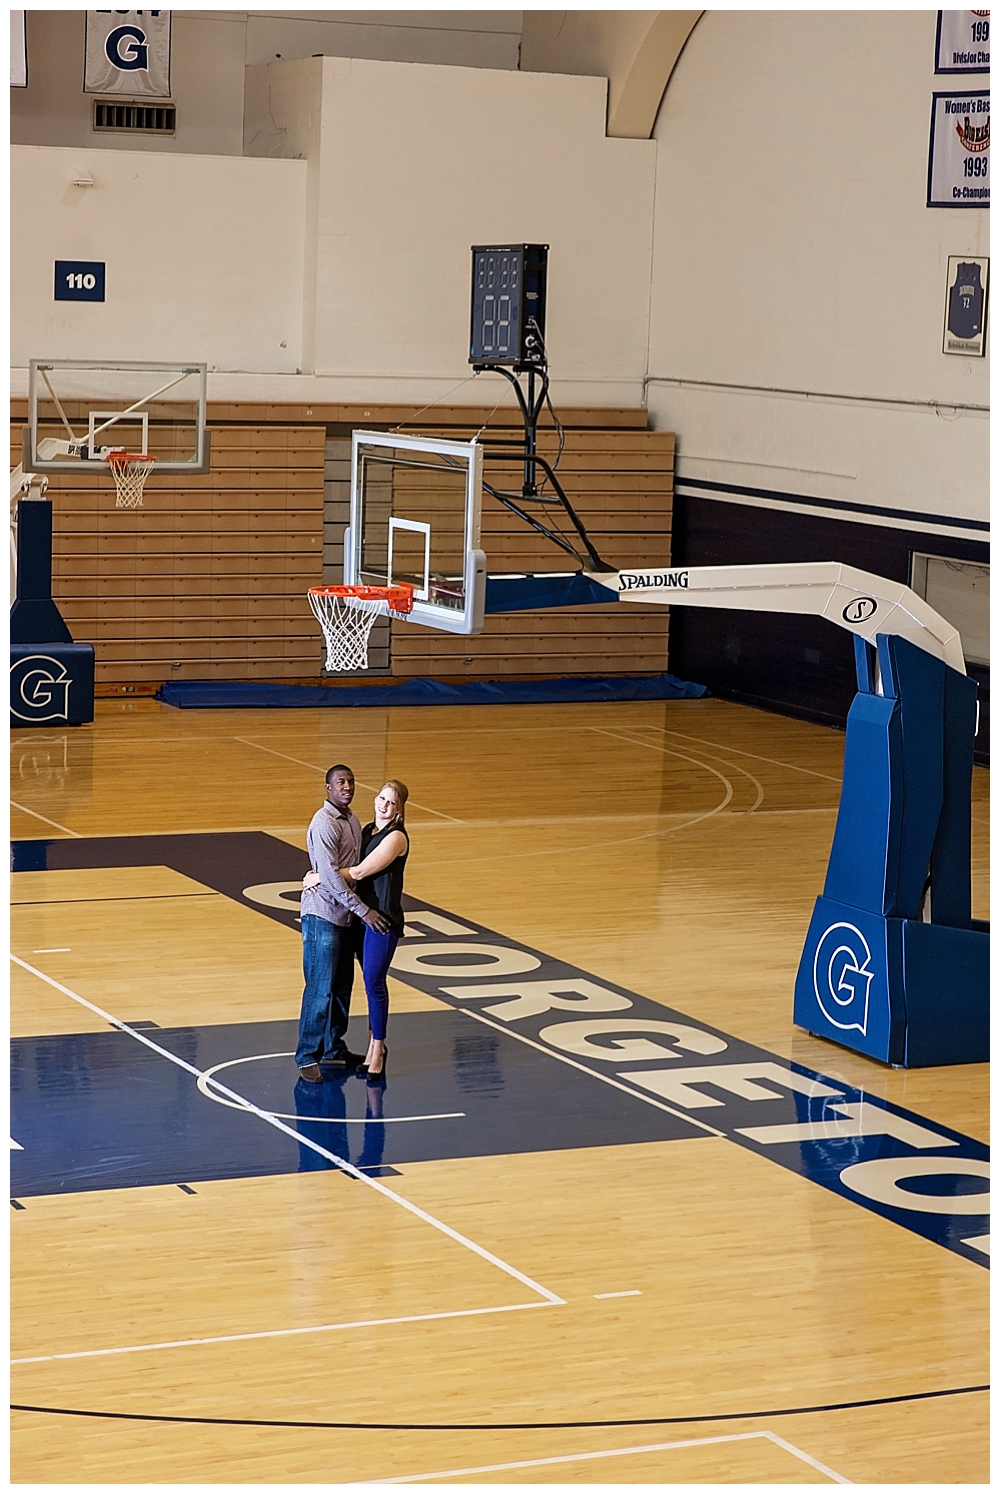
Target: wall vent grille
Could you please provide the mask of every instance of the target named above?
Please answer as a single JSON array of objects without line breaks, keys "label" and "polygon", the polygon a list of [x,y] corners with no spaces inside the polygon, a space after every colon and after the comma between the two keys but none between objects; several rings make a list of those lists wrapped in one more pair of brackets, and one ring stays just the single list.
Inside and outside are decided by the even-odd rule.
[{"label": "wall vent grille", "polygon": [[176,126],[176,108],[172,105],[156,105],[124,104],[95,101],[93,127],[96,132],[150,132],[174,134]]}]

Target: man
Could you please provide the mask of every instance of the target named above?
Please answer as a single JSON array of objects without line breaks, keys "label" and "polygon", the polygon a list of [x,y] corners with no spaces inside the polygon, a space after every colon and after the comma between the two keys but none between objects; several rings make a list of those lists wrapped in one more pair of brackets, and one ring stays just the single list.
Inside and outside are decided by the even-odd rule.
[{"label": "man", "polygon": [[301,1079],[314,1085],[322,1082],[321,1062],[357,1068],[363,1056],[350,1053],[345,1042],[354,974],[356,917],[381,934],[388,930],[388,922],[378,910],[368,908],[339,872],[361,861],[361,825],[349,808],[355,792],[354,772],[344,764],[336,764],[326,773],[326,801],[312,818],[306,839],[312,868],[321,878],[319,885],[303,892],[301,903],[304,986],[296,1060]]}]

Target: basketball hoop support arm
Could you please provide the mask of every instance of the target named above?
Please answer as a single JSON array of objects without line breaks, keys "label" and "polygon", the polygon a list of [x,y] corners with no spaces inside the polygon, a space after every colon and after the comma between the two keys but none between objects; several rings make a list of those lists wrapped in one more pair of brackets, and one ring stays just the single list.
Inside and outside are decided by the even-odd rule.
[{"label": "basketball hoop support arm", "polygon": [[959,632],[907,586],[834,561],[829,562],[747,566],[628,569],[609,574],[591,573],[588,578],[617,593],[620,600],[680,606],[698,606],[821,616],[874,646],[878,634],[902,637],[964,675],[966,671]]},{"label": "basketball hoop support arm", "polygon": [[[539,365],[515,365],[513,369],[497,364],[475,364],[476,372],[495,372],[506,378],[513,386],[524,421],[524,439],[520,444],[497,438],[482,444],[496,447],[523,446],[523,486],[520,494],[506,493],[483,481],[483,489],[530,527],[565,551],[584,566],[603,571],[607,567],[598,553],[551,466],[537,451],[537,428],[540,415],[548,394],[549,384],[547,358],[543,351]],[[569,540],[524,510],[517,499],[551,504],[557,501],[567,515],[586,554],[581,554]],[[537,477],[540,467],[557,495],[555,501],[539,493]],[[521,372],[528,372],[527,397],[522,388],[519,377]],[[536,396],[536,373],[541,375],[541,387]]]}]

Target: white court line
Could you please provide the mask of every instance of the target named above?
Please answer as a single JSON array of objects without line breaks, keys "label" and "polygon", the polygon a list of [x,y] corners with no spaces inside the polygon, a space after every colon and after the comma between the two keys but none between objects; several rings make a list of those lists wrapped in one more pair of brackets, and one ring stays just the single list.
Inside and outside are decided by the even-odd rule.
[{"label": "white court line", "polygon": [[[462,1118],[466,1118],[466,1112],[443,1113],[412,1116],[393,1116],[389,1117],[309,1116],[277,1112],[265,1112],[282,1119],[303,1120],[311,1123],[346,1124],[381,1124]],[[294,1058],[294,1053],[282,1053],[251,1055],[243,1058],[222,1062],[203,1072],[197,1083],[197,1088],[207,1098],[228,1108],[245,1109],[246,1106],[212,1093],[209,1085],[225,1090],[214,1077],[220,1070],[251,1062],[280,1058]]]},{"label": "white court line", "polygon": [[[318,773],[323,773],[324,769],[315,765],[242,737],[233,738],[242,743],[292,762]],[[413,807],[432,814],[456,824],[463,824],[460,820],[424,805],[411,798],[407,802]],[[356,784],[370,792],[377,793],[373,786],[364,783],[356,779]]]},{"label": "white court line", "polygon": [[721,1139],[730,1140],[726,1133],[690,1115],[623,1083],[609,1075],[598,1072],[555,1050],[545,1046],[526,1035],[491,1020],[480,1013],[467,1008],[455,1008],[467,1016],[511,1037],[596,1079],[620,1090],[631,1096],[687,1122],[693,1126]]},{"label": "white court line", "polygon": [[[728,763],[724,757],[718,756],[717,760],[722,761],[726,767],[739,772],[755,786],[757,792],[755,801],[749,810],[743,813],[753,813],[764,800],[764,790],[759,780],[746,769],[737,764]],[[625,735],[623,729],[613,734],[625,741],[631,741],[635,745],[640,745],[665,755],[680,756],[675,749],[670,749],[664,746]],[[607,729],[591,728],[600,731],[606,735],[613,735]],[[709,767],[708,763],[701,766]],[[707,756],[717,756],[711,753]]]},{"label": "white court line", "polygon": [[[674,750],[673,755],[695,764],[719,779],[725,787],[725,793],[719,804],[707,811],[681,819],[681,823],[635,835],[615,838],[607,842],[608,846],[616,848],[675,833],[680,833],[723,812],[734,796],[734,789],[731,781],[709,764]],[[451,867],[488,862],[492,865],[508,860],[536,859],[548,856],[565,856],[576,851],[591,851],[591,843],[586,844],[525,850],[499,855],[448,858],[447,862],[422,859],[421,866],[432,867],[446,864]],[[618,734],[600,728],[586,727],[588,731],[612,737]],[[517,826],[519,822],[514,820],[503,822]],[[748,811],[738,811],[742,815]]]},{"label": "white court line", "polygon": [[632,1297],[642,1295],[641,1290],[629,1290],[623,1291],[594,1294],[595,1300],[603,1300],[615,1298]]},{"label": "white court line", "polygon": [[428,1473],[389,1477],[362,1481],[366,1483],[395,1484],[430,1481],[517,1469],[558,1465],[689,1448],[754,1440],[768,1440],[841,1485],[853,1482],[834,1471],[776,1434],[765,1430],[738,1434],[730,1434],[665,1443],[644,1445],[594,1452],[515,1461]]},{"label": "white court line", "polygon": [[34,817],[74,838],[84,838],[78,833],[39,813],[26,807],[15,801],[10,801],[12,807]]},{"label": "white court line", "polygon": [[[721,803],[706,815],[700,815],[691,820],[692,824],[722,812],[732,800],[734,793],[733,785],[727,777],[709,764],[699,759],[673,749],[661,749],[666,753],[698,766],[715,776],[725,785],[727,792]],[[610,729],[591,727],[587,729],[594,733],[629,742],[633,745],[652,745],[633,742],[630,738]],[[629,840],[649,838],[651,837],[630,837]],[[652,832],[656,835],[664,832]]]},{"label": "white court line", "polygon": [[654,730],[700,744],[717,747],[721,752],[749,756],[757,760],[841,784],[843,778],[830,775],[800,766],[734,747],[721,744],[670,729],[650,724],[646,726],[633,726],[629,730]]},{"label": "white court line", "polygon": [[[318,1143],[233,1091],[215,1081],[218,1089],[258,1118],[329,1161],[338,1169],[399,1206],[541,1296],[549,1305],[565,1305],[564,1300],[500,1258],[369,1176]],[[95,1013],[119,1030],[126,1033],[198,1079],[203,1072],[158,1044],[143,1033],[131,1027],[18,957],[11,954],[10,959],[71,999]]]},{"label": "white court line", "polygon": [[[535,827],[544,828],[565,825],[599,825],[604,824],[619,825],[630,822],[648,823],[653,820],[671,821],[689,818],[689,812],[679,811],[665,812],[628,812],[620,814],[594,815],[589,814],[517,816],[513,815],[501,818],[469,818],[460,822],[463,827],[471,829],[515,827]],[[450,826],[422,823],[419,829],[446,828]]]},{"label": "white court line", "polygon": [[271,1339],[440,1320],[528,1310],[551,1306],[547,1301],[472,1309],[456,1310],[350,1322],[251,1332],[76,1351],[10,1359],[10,1365],[16,1365],[147,1352],[178,1348],[186,1348],[264,1339]]}]

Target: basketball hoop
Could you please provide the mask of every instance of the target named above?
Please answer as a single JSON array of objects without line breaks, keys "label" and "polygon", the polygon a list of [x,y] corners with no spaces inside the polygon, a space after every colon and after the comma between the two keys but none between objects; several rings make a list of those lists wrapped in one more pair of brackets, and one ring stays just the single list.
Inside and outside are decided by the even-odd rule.
[{"label": "basketball hoop", "polygon": [[145,482],[154,465],[156,457],[148,453],[136,454],[121,449],[109,452],[106,458],[108,466],[115,480],[117,492],[116,507],[121,508],[134,508],[142,506]]},{"label": "basketball hoop", "polygon": [[390,586],[338,585],[309,588],[308,595],[310,606],[321,626],[326,644],[326,669],[330,672],[351,672],[365,669],[368,665],[368,641],[376,617],[384,614],[403,620],[413,609],[413,587],[407,584],[395,584]]}]

